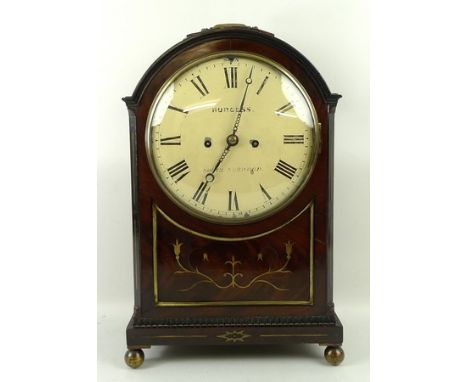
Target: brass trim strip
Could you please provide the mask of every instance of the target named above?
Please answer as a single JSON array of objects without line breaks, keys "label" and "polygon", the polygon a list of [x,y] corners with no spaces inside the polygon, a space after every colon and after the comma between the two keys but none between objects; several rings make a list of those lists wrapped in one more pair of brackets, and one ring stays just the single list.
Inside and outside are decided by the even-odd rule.
[{"label": "brass trim strip", "polygon": [[310,262],[309,266],[310,270],[310,275],[309,282],[310,292],[309,296],[310,304],[313,305],[314,295],[314,284],[313,286],[314,279],[313,275],[314,271],[314,233],[315,235],[314,226],[314,204],[313,201],[310,205]]},{"label": "brass trim strip", "polygon": [[181,302],[167,302],[161,301],[157,302],[157,306],[166,307],[189,306],[232,306],[255,305],[312,305],[310,301],[293,301],[287,300],[283,301],[279,300],[265,301],[258,300],[260,301],[251,300],[253,301],[244,300],[240,301],[209,301],[203,302],[199,301]]},{"label": "brass trim strip", "polygon": [[240,241],[262,237],[267,235],[280,229],[284,227],[293,221],[304,212],[309,208],[311,208],[311,204],[309,204],[295,216],[291,219],[283,224],[271,230],[255,235],[243,237],[237,237],[233,238],[229,237],[214,236],[195,231],[182,225],[171,218],[164,212],[160,208],[156,206],[156,208],[161,215],[178,228],[185,231],[200,237],[209,239],[213,240],[224,241]]},{"label": "brass trim strip", "polygon": [[145,338],[163,338],[161,339],[168,338],[205,338],[209,336],[205,335],[156,335],[154,336],[145,336]]},{"label": "brass trim strip", "polygon": [[[227,331],[222,335],[218,335],[215,337],[224,339],[227,342],[233,342],[242,341],[247,338],[252,336],[242,331]],[[259,337],[324,337],[328,335],[324,333],[320,333],[318,334],[260,334]],[[144,336],[144,338],[155,339],[163,339],[168,338],[166,339],[179,338],[207,338],[209,335],[155,335],[151,336]],[[241,336],[241,338],[232,338],[228,336],[236,334]]]},{"label": "brass trim strip", "polygon": [[319,334],[261,334],[258,336],[263,337],[320,337],[327,336],[327,334],[321,333]]},{"label": "brass trim strip", "polygon": [[[246,300],[238,301],[192,301],[182,302],[168,301],[159,301],[158,290],[157,265],[157,213],[159,212],[173,224],[180,228],[196,235],[197,233],[187,228],[181,226],[168,217],[153,203],[152,209],[153,215],[153,267],[154,273],[153,277],[154,285],[154,300],[156,306],[165,307],[169,307],[208,306],[233,306],[256,305],[313,305],[314,291],[313,285],[314,259],[314,203],[312,202],[294,218],[275,229],[259,235],[245,238],[238,238],[231,240],[225,239],[228,241],[247,240],[246,239],[258,237],[265,235],[285,226],[300,215],[308,208],[310,209],[310,261],[309,267],[310,271],[310,297],[308,301],[275,300],[265,301]],[[221,238],[214,238],[204,234],[202,237],[209,238],[216,240],[225,240]]]},{"label": "brass trim strip", "polygon": [[153,266],[154,278],[153,276],[154,282],[154,293],[155,303],[158,304],[158,299],[157,266],[157,208],[155,204],[154,203],[152,207],[153,227]]}]

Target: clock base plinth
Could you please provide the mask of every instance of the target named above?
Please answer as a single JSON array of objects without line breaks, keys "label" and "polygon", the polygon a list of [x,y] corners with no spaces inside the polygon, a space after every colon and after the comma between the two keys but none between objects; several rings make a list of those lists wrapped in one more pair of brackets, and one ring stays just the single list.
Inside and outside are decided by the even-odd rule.
[{"label": "clock base plinth", "polygon": [[[316,343],[320,345],[326,345],[325,357],[329,363],[337,365],[344,359],[344,353],[341,347],[343,340],[343,326],[334,312],[331,317],[298,317],[296,322],[292,316],[283,321],[278,317],[269,317],[269,322],[259,323],[253,318],[239,319],[244,325],[237,324],[234,318],[219,319],[218,323],[207,321],[206,323],[192,322],[188,318],[171,324],[143,319],[139,319],[133,316],[127,328],[127,339],[128,353],[135,351],[139,353],[134,355],[136,365],[140,360],[139,355],[143,353],[141,349],[159,345],[263,345],[298,343]],[[140,363],[137,367],[143,363],[144,355]]]}]

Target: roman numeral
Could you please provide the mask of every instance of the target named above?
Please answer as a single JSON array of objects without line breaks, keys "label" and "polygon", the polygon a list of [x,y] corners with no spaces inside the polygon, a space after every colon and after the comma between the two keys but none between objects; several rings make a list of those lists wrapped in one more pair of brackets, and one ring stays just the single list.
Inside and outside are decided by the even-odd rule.
[{"label": "roman numeral", "polygon": [[205,182],[207,181],[203,182],[202,182],[198,188],[193,196],[193,198],[195,201],[200,202],[204,205],[206,201],[210,187],[207,188],[209,182]]},{"label": "roman numeral", "polygon": [[275,111],[275,112],[278,116],[284,114],[289,110],[293,108],[293,106],[290,102],[285,105],[284,105]]},{"label": "roman numeral", "polygon": [[175,136],[173,137],[169,137],[160,139],[160,144],[163,145],[181,145],[181,136]]},{"label": "roman numeral", "polygon": [[291,165],[287,163],[280,159],[274,170],[281,174],[290,179],[292,179],[292,178],[297,170],[296,168]]},{"label": "roman numeral", "polygon": [[283,143],[286,144],[304,144],[304,135],[284,135],[283,138]]},{"label": "roman numeral", "polygon": [[262,82],[258,90],[257,90],[256,94],[259,95],[266,83],[269,77],[267,75]]},{"label": "roman numeral", "polygon": [[[183,160],[179,162],[168,168],[167,170],[170,176],[175,179],[175,183],[177,183],[189,173],[189,171],[185,171],[189,169],[189,168],[185,160]],[[179,178],[177,176],[180,174]]]},{"label": "roman numeral", "polygon": [[234,210],[232,209],[239,210],[239,206],[236,192],[234,191],[228,191],[229,194],[228,209],[230,211]]},{"label": "roman numeral", "polygon": [[[237,88],[237,67],[230,67],[230,71],[228,69],[229,68],[224,68],[224,72],[227,86],[227,88]],[[229,71],[230,73],[230,75],[229,76]]]},{"label": "roman numeral", "polygon": [[184,111],[183,109],[170,105],[169,104],[168,109],[176,111],[182,113],[188,114],[188,111]]},{"label": "roman numeral", "polygon": [[265,189],[260,183],[259,185],[261,190],[264,196],[267,196],[265,197],[269,200],[271,200],[271,197]]},{"label": "roman numeral", "polygon": [[[205,95],[210,93],[209,92],[207,88],[199,75],[198,77],[197,75],[196,79],[192,79],[191,82],[194,86],[200,93],[203,96],[207,96]],[[198,81],[196,81],[197,79]],[[196,83],[198,82],[198,84]]]}]

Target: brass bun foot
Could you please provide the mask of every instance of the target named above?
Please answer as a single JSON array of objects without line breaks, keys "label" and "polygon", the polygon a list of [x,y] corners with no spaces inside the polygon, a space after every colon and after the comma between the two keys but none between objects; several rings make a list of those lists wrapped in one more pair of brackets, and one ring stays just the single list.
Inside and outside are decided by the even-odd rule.
[{"label": "brass bun foot", "polygon": [[131,349],[133,350],[128,350],[125,354],[125,361],[128,366],[134,369],[138,368],[139,367],[143,364],[144,360],[144,352],[140,349]]},{"label": "brass bun foot", "polygon": [[339,346],[327,346],[324,352],[325,359],[331,364],[335,366],[339,365],[344,359],[345,354],[344,353],[343,349]]}]

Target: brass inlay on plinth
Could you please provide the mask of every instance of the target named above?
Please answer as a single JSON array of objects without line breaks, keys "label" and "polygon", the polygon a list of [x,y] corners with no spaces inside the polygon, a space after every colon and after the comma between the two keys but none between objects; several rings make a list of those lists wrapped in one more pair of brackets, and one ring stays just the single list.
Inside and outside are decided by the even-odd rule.
[{"label": "brass inlay on plinth", "polygon": [[208,336],[206,335],[156,335],[152,336],[145,336],[145,338],[158,339],[156,338],[165,339],[184,338],[205,338]]},{"label": "brass inlay on plinth", "polygon": [[320,337],[327,336],[327,334],[319,333],[321,334],[298,334],[294,333],[292,334],[260,334],[260,337]]},{"label": "brass inlay on plinth", "polygon": [[244,332],[244,330],[237,331],[233,330],[235,331],[226,331],[224,334],[216,336],[217,337],[225,340],[225,342],[231,342],[235,343],[238,342],[243,342],[248,338],[252,336]]}]

